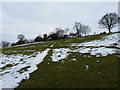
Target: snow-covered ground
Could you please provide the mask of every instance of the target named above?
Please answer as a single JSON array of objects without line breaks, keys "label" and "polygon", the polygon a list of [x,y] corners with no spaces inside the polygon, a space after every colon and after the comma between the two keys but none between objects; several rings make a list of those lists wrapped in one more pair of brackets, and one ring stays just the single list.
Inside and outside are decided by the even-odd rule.
[{"label": "snow-covered ground", "polygon": [[108,56],[106,55],[117,53],[118,49],[107,48],[103,47],[95,48],[88,48],[82,47],[84,48],[81,48],[73,50],[73,52],[85,53],[89,53],[91,55],[96,55],[96,57],[104,56]]},{"label": "snow-covered ground", "polygon": [[58,61],[62,59],[66,59],[69,54],[73,52],[84,53],[82,54],[87,53],[89,53],[91,55],[95,55],[97,57],[105,56],[116,53],[120,52],[120,50],[111,48],[99,47],[101,48],[88,48],[82,47],[84,48],[80,48],[72,50],[68,48],[66,48],[54,49],[53,52],[52,57],[51,55],[52,61]]},{"label": "snow-covered ground", "polygon": [[2,59],[2,63],[1,61],[0,64],[1,62],[0,67],[1,68],[3,69],[0,71],[1,78],[0,76],[0,82],[2,82],[2,85],[0,85],[0,89],[5,88],[14,88],[18,86],[20,82],[24,79],[28,79],[30,74],[30,73],[34,72],[37,68],[37,65],[41,62],[42,62],[44,58],[48,53],[48,51],[51,49],[47,49],[41,52],[35,53],[34,54],[30,56],[16,55],[17,56],[12,55],[8,56],[4,55],[3,54],[1,58],[0,56],[0,59]]},{"label": "snow-covered ground", "polygon": [[59,49],[53,49],[53,53],[51,57],[52,59],[52,61],[58,61],[62,59],[64,59],[70,54],[67,52],[71,50],[69,48],[65,49],[66,48],[61,48]]},{"label": "snow-covered ground", "polygon": [[[110,54],[119,53],[120,51],[119,49],[115,48],[106,48],[106,46],[110,46],[117,47],[119,48],[120,46],[120,42],[118,42],[119,40],[118,35],[120,35],[120,34],[116,33],[118,34],[112,34],[108,36],[104,37],[103,38],[103,39],[91,41],[89,42],[77,43],[73,43],[69,45],[71,46],[75,46],[79,49],[76,49],[72,50],[68,48],[63,48],[55,49],[54,48],[53,53],[51,57],[53,61],[58,61],[62,59],[66,59],[66,58],[70,53],[71,52],[85,53],[89,53],[91,55],[95,55],[97,57],[106,56]],[[78,47],[80,46],[90,46],[90,47]],[[99,46],[97,47],[99,48],[92,47],[92,49],[91,46]],[[100,46],[101,46],[103,47],[99,47]]]},{"label": "snow-covered ground", "polygon": [[84,42],[79,44],[77,43],[72,43],[71,46],[114,46],[112,45],[117,43],[119,45],[116,45],[116,47],[120,47],[120,42],[118,42],[119,40],[118,35],[119,37],[120,33],[119,34],[117,33],[115,34],[114,34],[104,37],[103,39],[91,41],[89,42]]},{"label": "snow-covered ground", "polygon": [[[88,42],[78,43],[73,43],[70,45],[68,46],[73,47],[73,46],[77,47],[73,49],[67,48],[63,48],[49,49],[53,47],[54,47],[55,42],[47,49],[41,52],[36,52],[30,55],[31,56],[24,55],[24,56],[20,54],[14,55],[5,55],[1,54],[0,57],[0,68],[3,68],[1,69],[0,70],[0,89],[5,88],[14,88],[18,86],[20,82],[24,79],[28,79],[30,75],[30,73],[34,72],[37,68],[37,65],[43,61],[44,57],[48,54],[49,50],[53,50],[52,53],[51,57],[52,61],[57,61],[57,62],[62,59],[66,59],[68,55],[69,55],[74,52],[83,53],[89,53],[91,55],[95,55],[97,57],[107,56],[108,55],[120,52],[117,48],[110,48],[105,47],[108,46],[119,47],[120,46],[120,42],[117,41],[119,41],[118,34],[112,34],[108,36],[107,36],[100,40],[96,40]],[[27,50],[27,47],[22,47],[28,51],[26,52],[34,52],[34,50]],[[85,64],[86,70],[90,68],[88,67],[90,66],[86,65]],[[73,61],[76,61],[76,59],[74,56]],[[97,48],[93,46],[98,46]],[[84,47],[84,46],[88,46],[89,47]],[[87,56],[85,55],[85,57],[89,57]],[[34,46],[30,46],[33,47],[34,49]],[[99,62],[98,59],[97,62]],[[83,47],[80,47],[81,46]],[[103,47],[100,47],[101,46]]]}]

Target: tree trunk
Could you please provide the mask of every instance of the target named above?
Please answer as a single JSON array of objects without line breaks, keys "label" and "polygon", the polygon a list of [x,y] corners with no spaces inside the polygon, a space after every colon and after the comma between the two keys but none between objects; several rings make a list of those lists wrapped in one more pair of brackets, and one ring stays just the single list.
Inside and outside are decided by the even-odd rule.
[{"label": "tree trunk", "polygon": [[111,30],[109,26],[108,31],[109,29],[109,33],[111,33]]}]

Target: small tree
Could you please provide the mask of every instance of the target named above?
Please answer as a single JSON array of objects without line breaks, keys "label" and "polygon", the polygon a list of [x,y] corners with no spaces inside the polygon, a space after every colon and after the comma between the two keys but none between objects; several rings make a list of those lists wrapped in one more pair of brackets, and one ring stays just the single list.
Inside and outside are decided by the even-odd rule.
[{"label": "small tree", "polygon": [[117,26],[118,22],[119,22],[118,15],[115,13],[108,13],[101,18],[103,19],[100,19],[98,23],[100,26],[100,28],[104,28],[108,29],[109,33],[111,33],[111,29]]},{"label": "small tree", "polygon": [[69,34],[69,36],[76,37],[77,34],[71,31]]},{"label": "small tree", "polygon": [[58,27],[59,28],[55,28],[55,32],[58,36],[60,38],[64,36],[64,30],[63,29]]},{"label": "small tree", "polygon": [[23,42],[23,44],[29,43],[29,40],[28,39],[24,39]]},{"label": "small tree", "polygon": [[49,36],[48,37],[50,41],[53,40],[57,40],[59,38],[57,34],[54,32],[50,32]]},{"label": "small tree", "polygon": [[19,34],[17,37],[17,40],[18,38],[20,42],[21,41],[25,39],[25,36],[23,34]]},{"label": "small tree", "polygon": [[10,44],[10,42],[2,41],[1,40],[1,44],[2,48],[5,48],[9,46]]},{"label": "small tree", "polygon": [[71,30],[69,28],[65,28],[64,31],[67,36],[69,30]]},{"label": "small tree", "polygon": [[84,32],[82,31],[83,29],[84,24],[83,26],[83,24],[79,22],[75,22],[74,25],[73,29],[76,31],[77,36],[82,36],[80,35]]},{"label": "small tree", "polygon": [[11,46],[15,46],[17,44],[13,42],[12,41]]},{"label": "small tree", "polygon": [[34,43],[34,39],[29,39],[29,43]]},{"label": "small tree", "polygon": [[39,42],[43,40],[42,36],[40,35],[38,35],[34,40],[34,42]]},{"label": "small tree", "polygon": [[19,39],[15,44],[15,45],[19,45],[29,43],[29,42],[26,38],[25,40],[25,36],[23,34],[19,34],[17,37],[17,39]]},{"label": "small tree", "polygon": [[47,34],[43,34],[44,39],[46,39],[47,38]]},{"label": "small tree", "polygon": [[77,36],[82,36],[82,34],[85,34],[85,36],[90,33],[90,27],[79,22],[75,22],[73,29],[76,31]]},{"label": "small tree", "polygon": [[82,33],[86,35],[85,36],[91,32],[89,31],[91,31],[89,26],[84,25],[82,29]]}]

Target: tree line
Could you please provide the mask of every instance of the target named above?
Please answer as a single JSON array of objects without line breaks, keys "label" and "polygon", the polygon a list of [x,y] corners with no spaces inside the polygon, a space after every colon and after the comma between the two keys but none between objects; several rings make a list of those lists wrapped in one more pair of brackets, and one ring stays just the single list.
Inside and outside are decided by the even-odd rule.
[{"label": "tree line", "polygon": [[[9,43],[11,42],[2,41],[1,44],[2,48],[5,48],[9,46],[14,46],[28,43],[32,43],[36,42],[47,41],[59,40],[73,37],[82,37],[83,35],[85,36],[89,35],[89,34],[91,31],[90,27],[87,25],[85,25],[80,22],[75,22],[73,26],[73,28],[71,32],[70,33],[70,29],[68,28],[62,29],[64,28],[59,27],[55,28],[55,30],[54,31],[49,33],[50,34],[43,34],[43,38],[41,35],[39,35],[33,39],[27,40],[29,39],[25,39],[25,36],[23,34],[19,34],[17,37],[18,41],[17,42]],[[100,28],[106,28],[109,32],[110,34],[111,32],[111,30],[118,25],[119,22],[120,24],[120,17],[115,13],[108,13],[106,14],[100,19],[98,23]],[[100,34],[104,34],[107,32],[104,32]]]}]

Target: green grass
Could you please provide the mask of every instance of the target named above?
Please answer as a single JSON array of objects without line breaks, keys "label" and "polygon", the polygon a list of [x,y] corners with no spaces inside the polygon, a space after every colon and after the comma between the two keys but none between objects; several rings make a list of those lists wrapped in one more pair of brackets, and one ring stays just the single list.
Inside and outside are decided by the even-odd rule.
[{"label": "green grass", "polygon": [[62,47],[60,48],[65,47],[63,48],[68,47],[70,47],[66,45],[70,45],[72,43],[80,43],[89,41],[101,39],[103,37],[108,35],[110,34],[104,34],[102,35],[94,35],[82,37],[73,38],[69,39],[65,39],[57,41],[54,41],[54,45],[55,43],[54,48],[59,48]]},{"label": "green grass", "polygon": [[[50,42],[46,43],[48,42],[45,42],[41,43],[31,44],[20,46],[11,47],[2,49],[2,53],[7,55],[20,54],[26,55],[30,55],[36,52],[46,50],[44,49],[49,48],[52,43],[53,42]],[[32,51],[29,51],[30,50]]]},{"label": "green grass", "polygon": [[2,67],[2,69],[6,69],[6,68],[14,66],[11,64],[7,64],[6,66]]},{"label": "green grass", "polygon": [[[117,62],[117,57],[116,55],[112,55],[102,58],[96,58],[93,56],[90,57],[92,58],[86,58],[81,55],[81,56],[77,53],[73,53],[73,54],[69,56],[68,55],[67,61],[63,62],[65,63],[60,62],[56,63],[57,62],[50,62],[50,64],[47,63],[49,62],[44,62],[39,65],[38,66],[39,69],[35,71],[35,72],[31,74],[31,76],[29,80],[24,80],[18,88],[114,88],[118,87],[117,84],[118,80],[118,76],[117,69],[118,71]],[[76,56],[77,61],[69,61],[72,59],[72,55],[74,55]],[[89,65],[89,69],[87,70],[85,70],[85,65]],[[97,59],[101,61],[100,62],[96,62]],[[101,72],[101,74],[98,74],[98,72]],[[48,60],[47,56],[46,59]],[[114,59],[111,59],[112,58]]]},{"label": "green grass", "polygon": [[[32,44],[21,46],[12,47],[8,48],[2,49],[2,53],[8,55],[18,55],[16,54],[30,55],[36,52],[46,50],[44,49],[50,48],[51,50],[49,51],[47,56],[45,57],[43,62],[38,65],[38,69],[32,73],[30,74],[30,78],[27,80],[23,80],[19,87],[17,87],[17,89],[22,88],[117,88],[118,86],[118,58],[117,54],[110,55],[103,57],[94,57],[96,56],[85,53],[87,54],[82,54],[75,52],[68,52],[70,53],[66,59],[65,60],[61,60],[58,62],[53,62],[51,58],[53,51],[53,49],[64,48],[69,48],[73,49],[78,48],[80,47],[70,46],[68,46],[72,43],[79,43],[87,41],[97,40],[100,39],[105,36],[109,35],[110,34],[106,34],[102,35],[97,35],[82,37],[68,39],[52,41],[42,43]],[[26,67],[20,70],[22,71],[19,72],[26,71],[28,67]],[[87,71],[85,65],[88,65],[89,67]],[[53,44],[55,45],[53,47],[49,47]],[[27,50],[32,50],[31,52],[25,51]],[[76,59],[76,61],[73,61],[73,59]],[[99,60],[99,62],[96,61]],[[93,48],[95,47],[90,47]],[[111,47],[114,48],[116,47]]]}]

